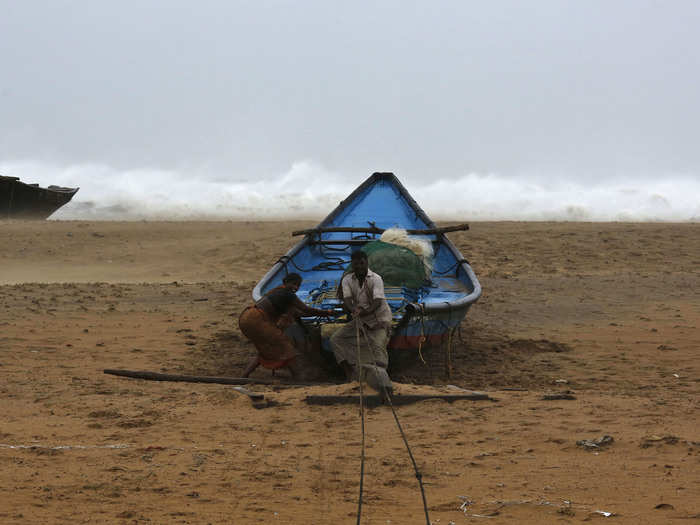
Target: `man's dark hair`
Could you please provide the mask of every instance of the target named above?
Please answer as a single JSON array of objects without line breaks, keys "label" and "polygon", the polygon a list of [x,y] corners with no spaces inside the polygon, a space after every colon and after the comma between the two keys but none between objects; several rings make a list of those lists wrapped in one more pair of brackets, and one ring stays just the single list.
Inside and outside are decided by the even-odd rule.
[{"label": "man's dark hair", "polygon": [[364,251],[359,250],[352,253],[351,258],[352,261],[360,259],[368,260],[368,256],[367,255]]},{"label": "man's dark hair", "polygon": [[293,283],[297,283],[301,284],[302,280],[302,277],[297,273],[291,273],[287,275],[282,280],[283,284]]}]

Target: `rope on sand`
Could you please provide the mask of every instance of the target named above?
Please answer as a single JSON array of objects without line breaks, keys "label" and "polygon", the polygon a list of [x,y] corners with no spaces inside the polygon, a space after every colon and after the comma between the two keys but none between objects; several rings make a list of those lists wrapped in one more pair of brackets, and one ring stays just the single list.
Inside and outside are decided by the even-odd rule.
[{"label": "rope on sand", "polygon": [[[360,323],[356,318],[357,364],[359,387],[359,392],[362,438],[361,460],[360,483],[357,518],[357,525],[360,525],[362,504],[364,472],[365,456],[365,427],[362,372],[361,361],[360,338]],[[391,409],[395,421],[405,445],[414,469],[415,476],[418,481],[421,493],[426,520],[426,525],[431,525],[422,477],[421,473],[414,458],[405,433],[401,425],[397,414],[391,400],[391,394],[387,389],[385,384],[381,384],[383,396]],[[362,330],[363,334],[368,345],[369,345],[369,339],[365,331]]]},{"label": "rope on sand", "polygon": [[361,519],[363,488],[364,475],[365,453],[365,422],[364,411],[362,371],[361,362],[360,335],[360,324],[359,319],[355,318],[356,331],[357,353],[357,367],[359,386],[360,413],[361,419],[362,442],[361,449],[361,460],[360,479],[357,518],[357,525],[360,525]]},{"label": "rope on sand", "polygon": [[396,412],[391,401],[391,396],[384,387],[385,397],[392,411],[397,426],[405,444],[408,453],[414,468],[415,477],[418,481],[421,493],[422,499],[426,520],[426,525],[431,525],[428,510],[424,487],[422,480],[422,474],[418,468],[405,434],[402,428]]}]

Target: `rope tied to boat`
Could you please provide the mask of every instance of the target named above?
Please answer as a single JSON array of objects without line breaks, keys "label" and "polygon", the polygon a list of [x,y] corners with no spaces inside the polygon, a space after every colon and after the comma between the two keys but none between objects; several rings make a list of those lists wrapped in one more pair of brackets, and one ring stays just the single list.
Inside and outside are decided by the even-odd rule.
[{"label": "rope tied to boat", "polygon": [[452,375],[452,360],[453,338],[454,334],[457,330],[457,328],[453,328],[449,333],[447,345],[447,374],[448,380]]},{"label": "rope tied to boat", "polygon": [[324,255],[327,260],[316,265],[310,268],[305,268],[301,267],[295,262],[293,258],[287,255],[283,255],[275,262],[283,265],[283,266],[287,275],[289,273],[288,266],[289,262],[299,272],[305,273],[313,271],[330,270],[344,270],[349,261],[337,256],[332,258]]},{"label": "rope tied to boat", "polygon": [[280,257],[279,257],[275,264],[281,264],[283,267],[285,271],[285,275],[289,274],[288,266],[287,265],[290,260],[291,260],[289,256],[288,255],[284,255]]},{"label": "rope tied to boat", "polygon": [[468,260],[465,258],[463,258],[458,260],[446,270],[439,270],[435,268],[433,268],[433,272],[440,275],[444,275],[450,272],[456,268],[459,268],[463,263],[470,264]]},{"label": "rope tied to boat", "polygon": [[418,350],[419,356],[421,361],[424,365],[427,364],[422,354],[422,347],[424,343],[427,339],[425,335],[424,317],[425,315],[425,305],[422,303],[419,304],[420,310],[420,332]]}]

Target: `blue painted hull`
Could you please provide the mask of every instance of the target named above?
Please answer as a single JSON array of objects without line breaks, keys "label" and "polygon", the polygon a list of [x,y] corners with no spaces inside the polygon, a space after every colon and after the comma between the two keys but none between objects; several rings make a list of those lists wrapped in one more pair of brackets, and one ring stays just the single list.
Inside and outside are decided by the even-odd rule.
[{"label": "blue painted hull", "polygon": [[[304,282],[298,293],[301,300],[317,308],[331,309],[341,306],[335,295],[340,279],[353,251],[361,249],[363,244],[380,237],[380,233],[336,232],[317,232],[334,228],[383,229],[397,227],[409,230],[430,230],[437,228],[392,173],[375,173],[362,184],[310,233],[275,264],[254,289],[253,296],[256,301],[269,290],[281,284],[282,278],[288,273],[295,272],[302,275]],[[401,349],[417,348],[423,344],[437,344],[449,337],[481,295],[481,287],[470,265],[446,236],[440,232],[422,236],[433,243],[434,265],[429,284],[416,289],[386,287],[385,292],[394,317],[394,330],[388,348]],[[316,325],[320,319],[306,319],[308,323]]]}]

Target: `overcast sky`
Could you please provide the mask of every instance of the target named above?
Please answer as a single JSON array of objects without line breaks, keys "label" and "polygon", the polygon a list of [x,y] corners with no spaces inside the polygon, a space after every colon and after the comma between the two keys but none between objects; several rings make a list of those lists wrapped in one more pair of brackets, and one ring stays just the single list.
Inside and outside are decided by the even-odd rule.
[{"label": "overcast sky", "polygon": [[363,178],[374,170],[392,170],[408,178],[455,177],[471,172],[598,180],[616,174],[655,178],[669,172],[700,176],[700,1],[568,1],[476,2],[190,1],[0,0],[0,161],[29,160],[63,165],[95,163],[118,169],[196,170],[217,178],[248,179],[285,173],[295,161],[313,161],[336,173],[360,172]]}]

